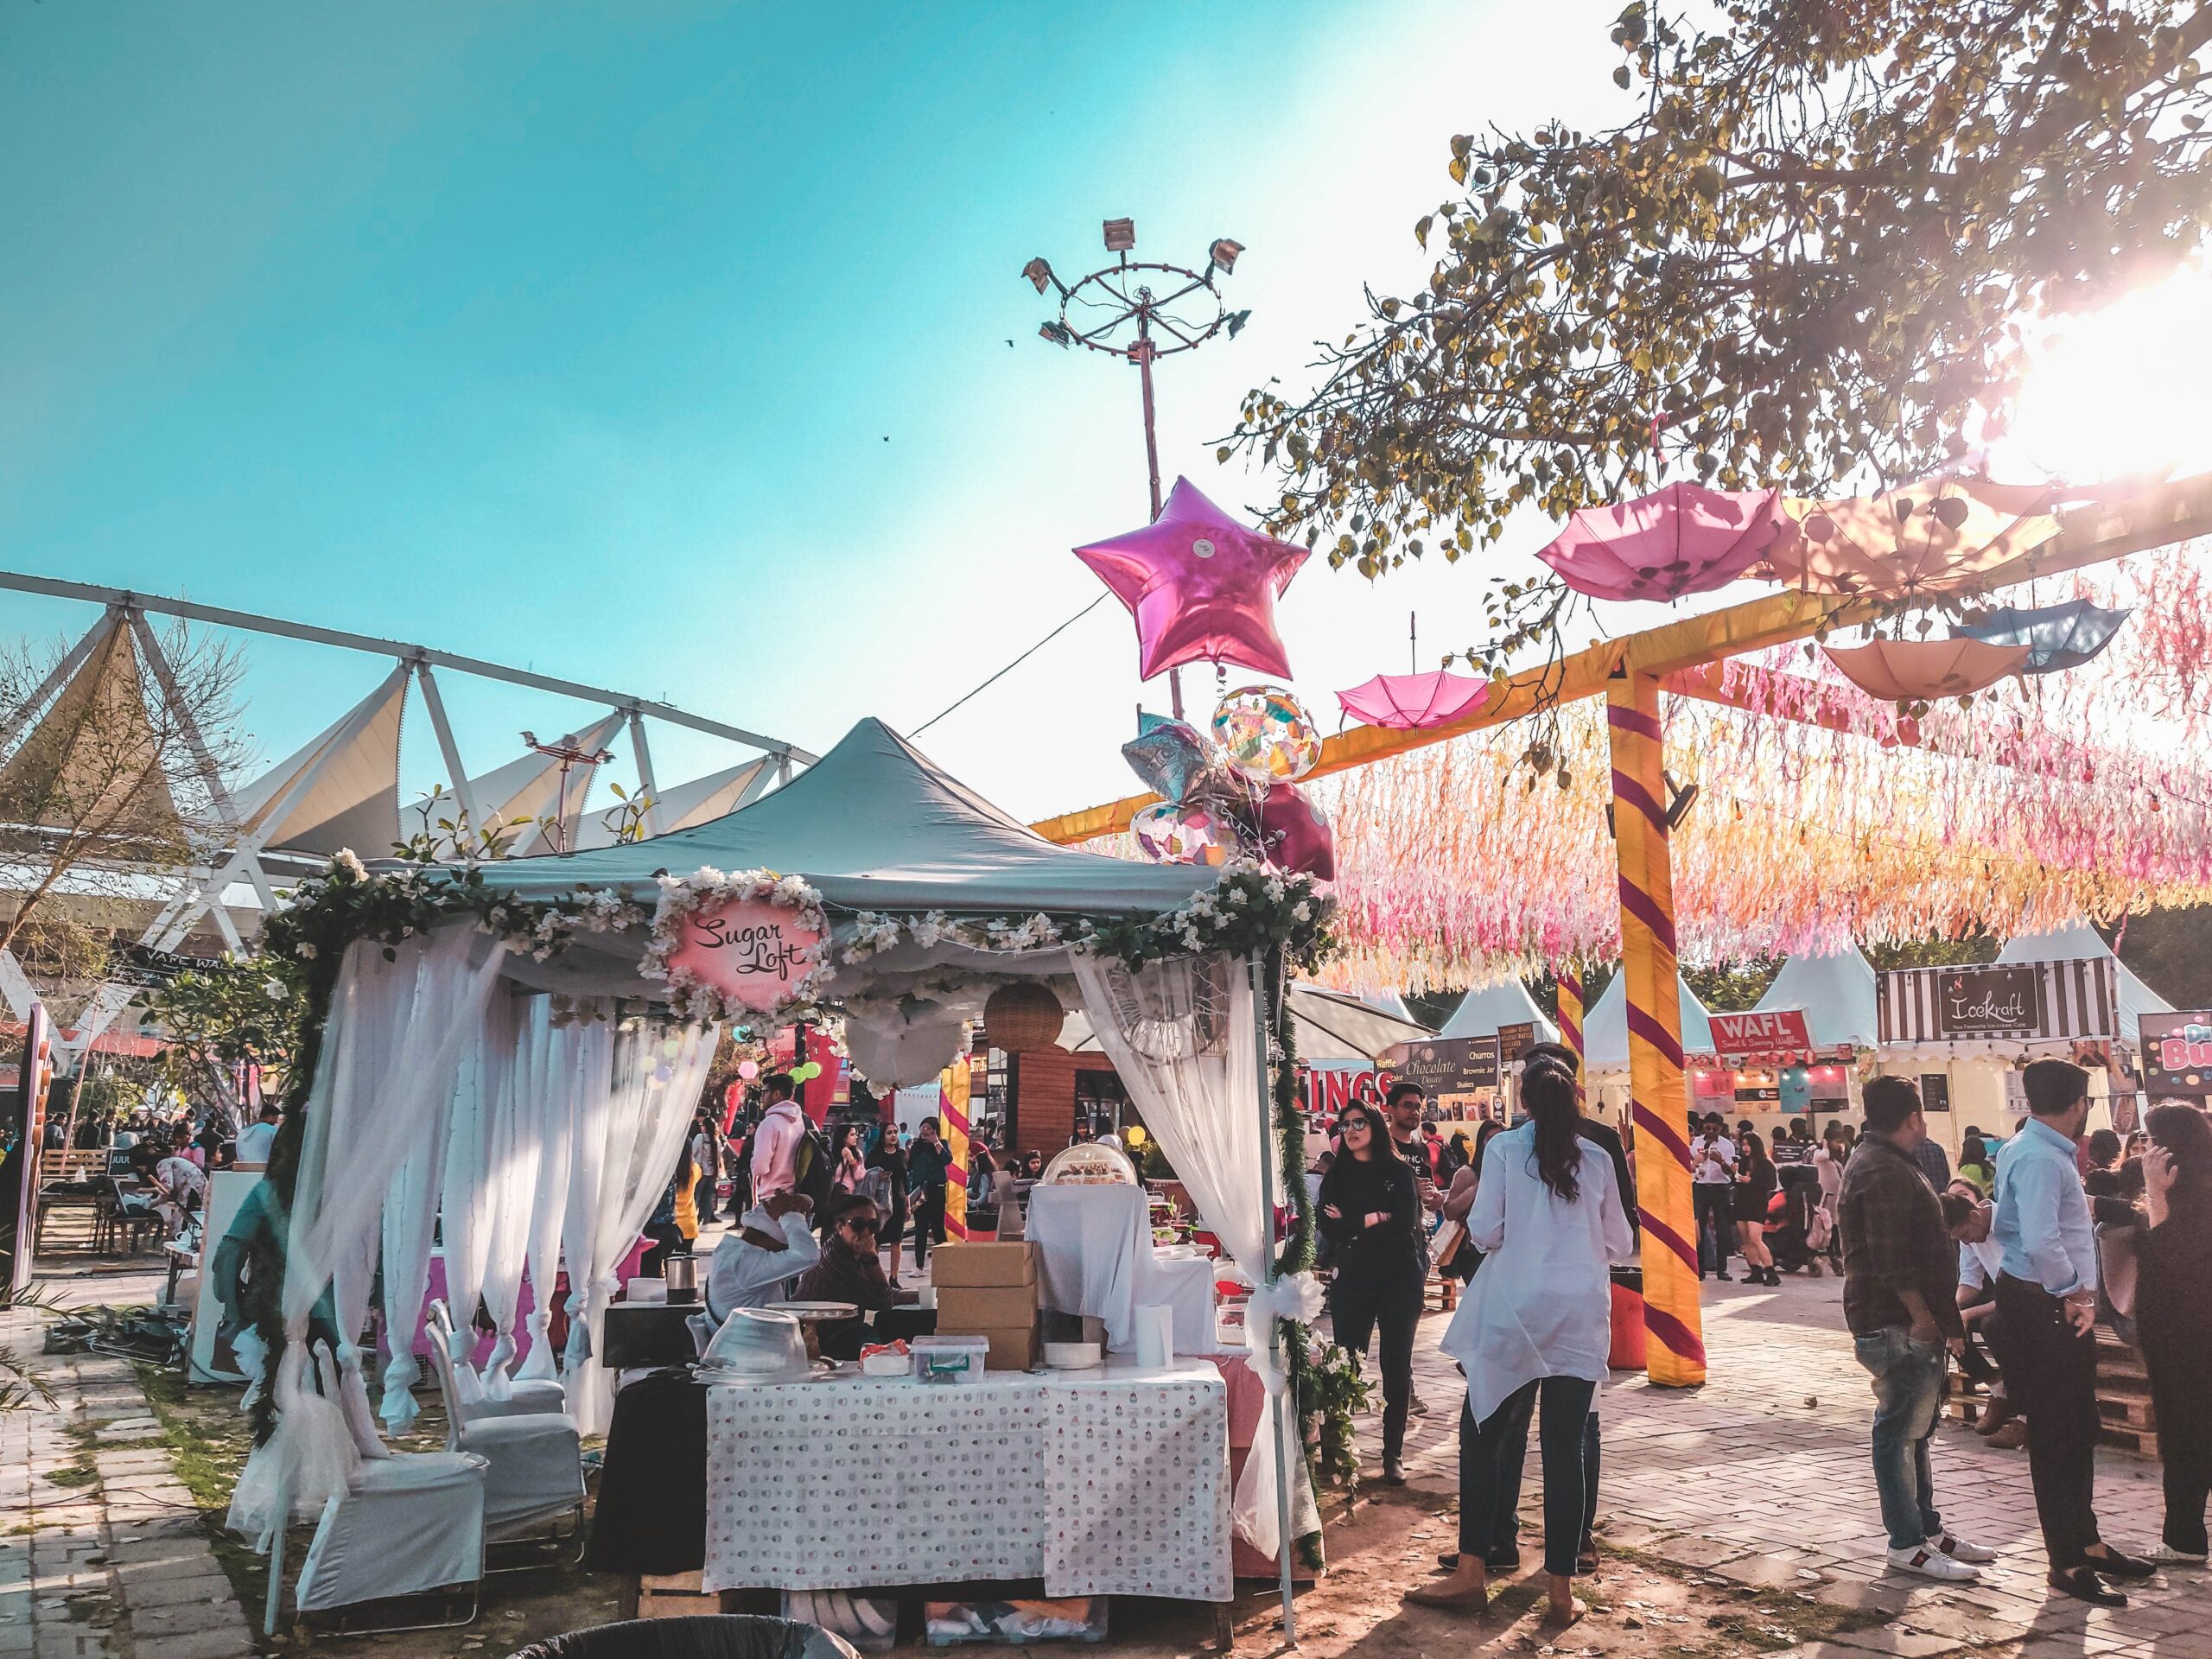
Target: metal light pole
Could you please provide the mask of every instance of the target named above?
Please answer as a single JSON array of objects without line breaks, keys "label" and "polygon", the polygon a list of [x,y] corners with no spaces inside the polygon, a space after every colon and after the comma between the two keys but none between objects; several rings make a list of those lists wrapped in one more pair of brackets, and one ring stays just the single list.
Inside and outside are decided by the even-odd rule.
[{"label": "metal light pole", "polygon": [[[1059,315],[1040,326],[1039,336],[1065,349],[1079,344],[1090,350],[1124,358],[1139,369],[1152,517],[1156,521],[1163,505],[1156,437],[1153,363],[1160,357],[1194,348],[1223,332],[1233,340],[1249,319],[1249,310],[1229,311],[1215,285],[1216,275],[1229,275],[1243,245],[1225,237],[1213,241],[1204,272],[1167,264],[1131,260],[1135,235],[1132,219],[1107,219],[1103,225],[1104,245],[1118,262],[1065,284],[1041,255],[1030,260],[1021,272],[1041,296],[1052,288],[1059,296]],[[1184,715],[1179,671],[1170,670],[1171,700],[1175,718]]]}]

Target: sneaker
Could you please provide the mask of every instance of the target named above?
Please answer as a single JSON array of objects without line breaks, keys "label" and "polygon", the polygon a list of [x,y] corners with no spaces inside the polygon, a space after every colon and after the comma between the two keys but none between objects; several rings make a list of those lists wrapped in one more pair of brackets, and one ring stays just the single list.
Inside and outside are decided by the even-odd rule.
[{"label": "sneaker", "polygon": [[1973,1565],[1938,1552],[1924,1544],[1914,1547],[1888,1548],[1885,1558],[1891,1567],[1933,1580],[1955,1582],[1976,1581],[1978,1571]]},{"label": "sneaker", "polygon": [[2196,1566],[2207,1565],[2209,1558],[2207,1553],[2194,1553],[2177,1549],[2162,1541],[2149,1554],[2148,1559],[2161,1565]]},{"label": "sneaker", "polygon": [[1990,1563],[1997,1560],[1998,1553],[1993,1549],[1961,1539],[1947,1532],[1925,1541],[1930,1547],[1955,1560],[1975,1565]]}]

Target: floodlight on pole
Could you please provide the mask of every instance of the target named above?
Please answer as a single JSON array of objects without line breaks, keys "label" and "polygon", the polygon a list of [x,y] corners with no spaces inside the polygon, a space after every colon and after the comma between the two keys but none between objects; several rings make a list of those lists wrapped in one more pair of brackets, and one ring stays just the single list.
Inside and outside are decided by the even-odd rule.
[{"label": "floodlight on pole", "polygon": [[[575,850],[566,845],[567,830],[566,800],[570,769],[581,766],[591,770],[615,758],[612,750],[587,750],[578,746],[573,735],[551,743],[540,743],[528,729],[520,734],[526,747],[543,756],[558,762],[556,810],[544,836],[558,855]],[[589,779],[588,769],[586,785],[588,791]]]},{"label": "floodlight on pole", "polygon": [[[1089,350],[1122,358],[1139,369],[1152,518],[1157,519],[1163,504],[1158,454],[1152,365],[1155,359],[1193,349],[1220,334],[1234,340],[1249,319],[1249,308],[1229,312],[1215,282],[1230,272],[1245,246],[1226,236],[1212,241],[1204,270],[1129,257],[1136,242],[1133,218],[1103,220],[1104,247],[1118,262],[1071,283],[1062,282],[1042,256],[1033,257],[1020,272],[1043,296],[1049,287],[1058,291],[1059,315],[1039,326],[1039,338],[1065,349],[1079,343]],[[1169,671],[1173,715],[1184,715],[1179,671]]]}]

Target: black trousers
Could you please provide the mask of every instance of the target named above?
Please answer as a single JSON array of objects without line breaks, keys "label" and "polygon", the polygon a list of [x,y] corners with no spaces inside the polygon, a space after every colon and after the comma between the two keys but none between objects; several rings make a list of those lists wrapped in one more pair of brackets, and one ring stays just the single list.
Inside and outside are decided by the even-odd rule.
[{"label": "black trousers", "polygon": [[2030,1419],[2029,1448],[2031,1481],[2050,1566],[2053,1571],[2066,1571],[2083,1564],[2088,1548],[2101,1541],[2094,1508],[2094,1451],[2101,1427],[2095,1397],[2095,1350],[2094,1334],[2078,1334],[2065,1322],[2063,1302],[2041,1287],[2005,1274],[1997,1281],[1996,1297],[2011,1353],[2006,1389]]},{"label": "black trousers", "polygon": [[1397,1459],[1402,1453],[1412,1392],[1412,1360],[1414,1340],[1424,1299],[1424,1278],[1409,1262],[1403,1267],[1341,1273],[1332,1286],[1330,1302],[1333,1338],[1338,1344],[1364,1357],[1370,1338],[1379,1333],[1378,1364],[1384,1392],[1382,1448],[1385,1459]]},{"label": "black trousers", "polygon": [[1713,1229],[1715,1254],[1712,1271],[1725,1273],[1734,1241],[1733,1186],[1717,1184],[1693,1184],[1694,1214],[1700,1235],[1700,1273],[1706,1271],[1702,1237],[1708,1225]]},{"label": "black trousers", "polygon": [[1586,1490],[1585,1459],[1592,1450],[1590,1408],[1597,1385],[1585,1379],[1554,1376],[1530,1382],[1510,1395],[1478,1427],[1472,1420],[1471,1406],[1463,1405],[1460,1429],[1460,1553],[1490,1561],[1512,1541],[1520,1477],[1531,1418],[1540,1408],[1539,1447],[1544,1484],[1544,1554],[1546,1572],[1563,1578],[1573,1574],[1592,1514],[1590,1490]]},{"label": "black trousers", "polygon": [[[1525,1433],[1508,1437],[1502,1448],[1497,1507],[1492,1521],[1492,1554],[1487,1558],[1491,1565],[1518,1567],[1517,1535],[1527,1445]],[[1584,1508],[1578,1554],[1594,1552],[1593,1529],[1598,1509],[1601,1453],[1599,1415],[1594,1408],[1585,1417],[1582,1447]]]},{"label": "black trousers", "polygon": [[912,1215],[916,1263],[918,1270],[925,1264],[929,1247],[933,1243],[943,1243],[944,1237],[945,1195],[943,1188],[925,1191],[916,1195]]},{"label": "black trousers", "polygon": [[649,1224],[644,1230],[644,1236],[654,1240],[652,1248],[647,1250],[640,1260],[639,1273],[648,1278],[659,1276],[667,1258],[671,1255],[686,1253],[686,1244],[681,1230],[672,1223]]}]

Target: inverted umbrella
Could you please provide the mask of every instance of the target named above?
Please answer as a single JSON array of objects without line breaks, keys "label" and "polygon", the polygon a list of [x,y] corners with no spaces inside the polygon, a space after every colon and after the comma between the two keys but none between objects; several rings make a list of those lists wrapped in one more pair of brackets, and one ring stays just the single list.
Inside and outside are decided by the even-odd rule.
[{"label": "inverted umbrella", "polygon": [[1357,687],[1336,694],[1344,714],[1374,726],[1395,729],[1421,729],[1445,724],[1479,708],[1490,696],[1490,681],[1441,671],[1400,676],[1379,675]]},{"label": "inverted umbrella", "polygon": [[1827,656],[1847,677],[1870,696],[1892,702],[1961,696],[1980,690],[2004,677],[2023,671],[2031,654],[2026,645],[2003,646],[1969,639],[1912,640],[1878,639],[1860,647],[1825,647]]},{"label": "inverted umbrella", "polygon": [[1775,579],[1808,592],[1897,597],[1942,593],[1988,582],[1992,574],[2024,559],[2057,532],[2055,486],[1999,485],[1977,478],[1946,474],[1878,495],[1821,502],[1793,498],[1785,504],[1796,530],[1777,541],[1765,563]]},{"label": "inverted umbrella", "polygon": [[1608,600],[1667,600],[1724,587],[1759,563],[1786,525],[1778,492],[1724,492],[1680,480],[1629,503],[1574,512],[1561,534],[1536,555],[1578,593]]},{"label": "inverted umbrella", "polygon": [[2024,671],[2039,674],[2080,666],[2099,655],[2110,643],[2132,612],[2101,607],[2084,599],[2042,608],[2005,607],[1991,609],[1976,620],[1956,626],[1952,634],[2002,645],[2025,645],[2030,653]]}]

